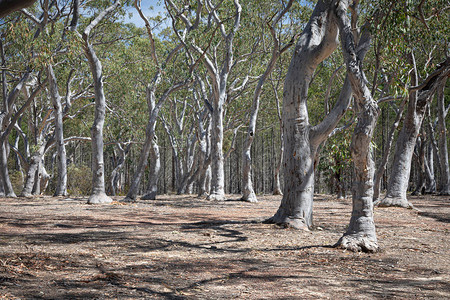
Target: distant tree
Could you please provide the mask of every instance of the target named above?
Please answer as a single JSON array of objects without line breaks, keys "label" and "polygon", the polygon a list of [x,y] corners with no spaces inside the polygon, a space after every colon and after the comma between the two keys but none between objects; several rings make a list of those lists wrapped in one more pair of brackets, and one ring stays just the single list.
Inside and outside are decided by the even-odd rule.
[{"label": "distant tree", "polygon": [[93,173],[92,184],[92,192],[88,200],[89,204],[109,203],[113,200],[105,194],[105,180],[104,157],[103,127],[105,119],[106,102],[103,85],[103,81],[102,66],[101,62],[97,56],[93,45],[90,39],[91,32],[107,15],[111,13],[120,5],[120,1],[116,1],[115,3],[102,11],[90,22],[83,32],[82,36],[84,43],[83,47],[90,67],[94,82],[95,104],[95,115],[94,122],[91,128],[92,148],[92,169]]}]

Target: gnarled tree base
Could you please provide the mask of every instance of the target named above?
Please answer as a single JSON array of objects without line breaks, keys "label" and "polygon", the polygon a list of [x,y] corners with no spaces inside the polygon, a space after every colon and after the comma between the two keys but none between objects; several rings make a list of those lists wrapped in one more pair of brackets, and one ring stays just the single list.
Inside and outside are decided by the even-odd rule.
[{"label": "gnarled tree base", "polygon": [[87,202],[87,204],[107,204],[112,202],[113,200],[108,196],[104,193],[99,193],[101,194],[92,194],[89,198]]},{"label": "gnarled tree base", "polygon": [[20,195],[20,197],[31,198],[34,196],[30,193],[23,193],[23,191]]},{"label": "gnarled tree base", "polygon": [[263,223],[268,224],[275,224],[280,226],[284,228],[290,228],[300,230],[309,231],[310,229],[305,219],[291,216],[279,216],[278,213],[277,214],[270,218],[264,221],[263,222]]},{"label": "gnarled tree base", "polygon": [[380,199],[374,202],[374,206],[381,207],[401,207],[411,209],[415,208],[414,207],[406,198],[398,197],[385,197],[384,199]]},{"label": "gnarled tree base", "polygon": [[240,200],[245,202],[256,203],[258,202],[257,198],[254,192],[252,192],[247,195],[244,194],[242,198]]},{"label": "gnarled tree base", "polygon": [[227,199],[226,198],[224,194],[217,194],[213,193],[211,194],[207,197],[207,201],[208,200],[223,201]]},{"label": "gnarled tree base", "polygon": [[339,248],[346,249],[355,252],[369,252],[373,253],[378,251],[379,247],[377,241],[367,235],[363,234],[355,233],[357,234],[351,234],[342,236],[339,240],[335,246]]}]

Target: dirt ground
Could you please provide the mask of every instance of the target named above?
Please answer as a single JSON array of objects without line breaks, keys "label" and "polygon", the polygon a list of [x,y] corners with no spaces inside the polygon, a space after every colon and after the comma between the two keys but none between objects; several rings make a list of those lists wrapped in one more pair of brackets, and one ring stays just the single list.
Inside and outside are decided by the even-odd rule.
[{"label": "dirt ground", "polygon": [[231,195],[229,201],[213,202],[189,196],[162,195],[155,201],[140,201],[131,204],[87,205],[85,198],[71,199],[44,197],[29,199],[0,199],[0,299],[338,299],[426,299],[450,299],[450,198],[433,196],[411,197],[411,201],[421,212],[397,208],[375,208],[375,218],[381,252],[376,254],[354,253],[331,247],[345,231],[351,211],[351,199],[339,201],[330,196],[315,195],[315,230],[308,232],[285,229],[259,222],[273,215],[279,204],[280,196],[260,196],[257,204],[238,202],[238,195]]}]

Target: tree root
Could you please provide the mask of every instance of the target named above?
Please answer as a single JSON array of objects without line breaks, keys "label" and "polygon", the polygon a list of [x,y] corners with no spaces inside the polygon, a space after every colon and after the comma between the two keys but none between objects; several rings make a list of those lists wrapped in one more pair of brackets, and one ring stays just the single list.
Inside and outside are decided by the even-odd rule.
[{"label": "tree root", "polygon": [[379,251],[379,247],[376,240],[371,239],[369,236],[361,234],[351,234],[349,235],[345,235],[341,237],[334,247],[336,247],[349,250],[355,252],[361,252],[374,253]]},{"label": "tree root", "polygon": [[207,200],[218,201],[222,201],[226,200],[226,199],[225,195],[212,193],[207,197]]},{"label": "tree root", "polygon": [[104,193],[99,193],[101,194],[92,194],[89,198],[87,202],[87,204],[107,204],[112,202],[112,199]]},{"label": "tree root", "polygon": [[256,195],[253,193],[252,193],[247,196],[244,195],[240,200],[245,202],[256,203],[258,202]]},{"label": "tree root", "polygon": [[275,224],[283,228],[287,228],[299,230],[310,231],[310,229],[306,224],[305,220],[301,218],[296,218],[287,216],[283,217],[277,217],[277,215],[276,215],[272,217],[262,222],[262,223],[267,224]]},{"label": "tree root", "polygon": [[379,207],[401,207],[410,209],[414,209],[414,207],[406,198],[398,197],[387,197],[383,199],[378,199],[378,200],[374,202],[374,206]]}]

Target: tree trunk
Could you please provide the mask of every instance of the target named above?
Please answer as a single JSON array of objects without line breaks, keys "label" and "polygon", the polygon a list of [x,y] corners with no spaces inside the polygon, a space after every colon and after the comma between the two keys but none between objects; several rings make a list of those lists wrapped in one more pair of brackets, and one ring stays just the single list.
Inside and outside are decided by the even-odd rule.
[{"label": "tree trunk", "polygon": [[3,185],[5,196],[13,198],[17,196],[14,192],[11,181],[9,175],[8,167],[7,163],[8,157],[8,147],[9,149],[8,141],[4,141],[1,137],[0,140],[0,175],[3,182]]},{"label": "tree trunk", "polygon": [[50,94],[53,103],[55,119],[55,134],[58,157],[58,179],[56,189],[54,196],[67,196],[67,162],[63,131],[63,120],[61,102],[61,98],[58,91],[57,83],[53,68],[51,64],[49,64],[48,67]]},{"label": "tree trunk", "polygon": [[[431,102],[437,87],[445,76],[449,74],[449,58],[443,64],[438,66],[437,70],[430,75],[420,86],[414,88],[410,88],[409,100],[407,113],[397,140],[392,170],[388,183],[387,192],[385,198],[376,202],[375,205],[384,207],[393,206],[412,208],[412,204],[408,201],[406,196],[409,180],[411,167],[412,157],[417,138],[424,116],[427,106]],[[413,84],[417,84],[417,77],[415,68],[411,75]]]},{"label": "tree trunk", "polygon": [[158,145],[156,141],[156,135],[155,138],[152,142],[152,146],[150,150],[150,158],[149,175],[147,189],[144,196],[141,197],[142,200],[155,200],[158,190],[158,183],[159,173],[161,165],[160,160],[160,154]]},{"label": "tree trunk", "polygon": [[432,142],[430,141],[427,148],[428,148],[425,161],[425,166],[426,184],[425,193],[429,194],[437,192],[436,191],[436,183],[434,171],[434,155],[433,151]]},{"label": "tree trunk", "polygon": [[36,177],[39,172],[39,167],[40,163],[42,160],[43,153],[45,148],[41,145],[39,149],[35,152],[32,155],[30,159],[29,166],[27,172],[26,180],[24,186],[24,187],[21,193],[21,196],[26,197],[31,197],[35,184],[39,179],[39,177]]},{"label": "tree trunk", "polygon": [[378,247],[373,216],[373,179],[375,168],[372,156],[371,145],[372,138],[379,113],[379,109],[370,92],[366,85],[367,80],[361,67],[361,61],[356,54],[354,39],[350,23],[348,19],[347,12],[348,5],[347,1],[341,1],[336,8],[336,14],[338,21],[340,31],[342,47],[347,68],[347,73],[350,80],[355,100],[355,104],[358,115],[358,120],[354,131],[350,148],[353,161],[355,178],[352,189],[352,201],[353,205],[352,214],[347,232],[340,239],[337,243],[340,247],[354,251],[376,252]]},{"label": "tree trunk", "polygon": [[379,199],[381,188],[381,182],[383,175],[385,171],[394,138],[395,130],[397,129],[404,111],[404,106],[406,101],[403,101],[398,109],[396,117],[391,127],[387,141],[385,146],[382,160],[379,165],[376,171],[374,179],[374,196],[373,200],[375,201]]},{"label": "tree trunk", "polygon": [[223,105],[214,105],[212,114],[211,145],[211,190],[207,200],[225,200],[225,193],[224,186],[225,182],[224,167],[223,142]]},{"label": "tree trunk", "polygon": [[418,137],[416,141],[415,151],[414,155],[416,155],[417,159],[415,162],[417,166],[417,174],[416,185],[415,189],[412,193],[412,195],[420,195],[424,194],[425,188],[425,176],[424,178],[425,172],[425,143],[423,139],[424,138]]},{"label": "tree trunk", "polygon": [[438,112],[438,130],[439,134],[438,139],[438,152],[440,160],[441,166],[440,170],[441,170],[439,186],[439,194],[444,195],[450,195],[450,172],[448,154],[447,138],[446,131],[447,131],[445,123],[445,94],[444,92],[447,78],[439,85],[437,92]]},{"label": "tree trunk", "polygon": [[[311,135],[311,128],[308,118],[307,104],[308,88],[317,65],[329,56],[337,48],[337,30],[336,25],[331,19],[332,5],[324,3],[324,1],[318,1],[310,19],[299,39],[286,76],[283,97],[283,125],[284,147],[283,165],[285,182],[283,196],[280,206],[276,214],[265,222],[278,224],[299,229],[306,229],[311,228],[313,223],[312,216],[314,185],[314,158],[319,145],[331,125],[330,118],[319,126],[325,125],[326,129],[320,128]],[[340,118],[336,116],[333,121]]]},{"label": "tree trunk", "polygon": [[83,34],[84,46],[85,53],[88,59],[94,82],[95,104],[95,113],[93,126],[91,127],[92,147],[92,170],[93,174],[92,183],[92,193],[88,200],[87,204],[94,204],[109,203],[113,200],[105,194],[104,166],[103,150],[104,146],[103,137],[103,129],[105,118],[106,103],[103,86],[102,64],[98,58],[92,45],[89,40],[89,35],[91,30],[108,14],[115,10],[121,3],[117,0],[115,3],[100,13],[86,28]]}]

